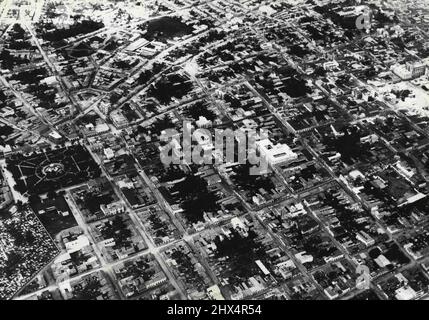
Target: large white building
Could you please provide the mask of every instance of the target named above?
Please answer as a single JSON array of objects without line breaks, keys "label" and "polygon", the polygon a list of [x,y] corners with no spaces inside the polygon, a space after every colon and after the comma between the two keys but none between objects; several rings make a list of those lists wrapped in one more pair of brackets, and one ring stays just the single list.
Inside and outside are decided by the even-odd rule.
[{"label": "large white building", "polygon": [[417,78],[426,74],[426,64],[422,62],[408,62],[404,65],[397,65],[392,68],[393,73],[395,74],[403,80],[409,80]]},{"label": "large white building", "polygon": [[274,165],[291,161],[297,159],[298,155],[292,151],[290,147],[284,144],[278,144],[274,145],[268,138],[256,142],[257,148],[261,156],[265,158],[270,165]]}]

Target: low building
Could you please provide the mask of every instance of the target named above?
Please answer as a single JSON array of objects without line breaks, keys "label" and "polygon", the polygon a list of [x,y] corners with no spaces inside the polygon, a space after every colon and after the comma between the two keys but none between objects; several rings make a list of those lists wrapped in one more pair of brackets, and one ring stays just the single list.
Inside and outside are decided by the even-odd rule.
[{"label": "low building", "polygon": [[103,213],[107,216],[109,216],[125,212],[125,207],[123,203],[119,201],[118,202],[114,202],[106,205],[100,205],[100,208]]}]

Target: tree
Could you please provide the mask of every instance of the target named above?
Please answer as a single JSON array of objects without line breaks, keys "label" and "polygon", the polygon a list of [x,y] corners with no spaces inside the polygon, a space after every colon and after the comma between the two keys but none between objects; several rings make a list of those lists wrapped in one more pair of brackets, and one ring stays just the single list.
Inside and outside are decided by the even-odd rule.
[{"label": "tree", "polygon": [[37,194],[31,194],[29,197],[29,201],[30,205],[32,205],[36,204],[41,203],[41,199],[39,195]]},{"label": "tree", "polygon": [[28,231],[25,234],[25,239],[27,243],[31,243],[35,241],[36,239],[32,232],[30,230],[26,230]]},{"label": "tree", "polygon": [[11,251],[8,255],[6,265],[4,269],[7,276],[8,275],[9,276],[13,274],[18,264],[20,264],[22,261],[23,257],[20,253],[15,251]]}]

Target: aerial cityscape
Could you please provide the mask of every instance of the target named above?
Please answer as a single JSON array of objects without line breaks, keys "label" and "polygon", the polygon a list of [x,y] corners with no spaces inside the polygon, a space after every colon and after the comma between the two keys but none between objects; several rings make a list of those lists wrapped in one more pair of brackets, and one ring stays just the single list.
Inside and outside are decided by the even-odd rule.
[{"label": "aerial cityscape", "polygon": [[420,300],[429,300],[429,0],[0,0],[0,300]]}]

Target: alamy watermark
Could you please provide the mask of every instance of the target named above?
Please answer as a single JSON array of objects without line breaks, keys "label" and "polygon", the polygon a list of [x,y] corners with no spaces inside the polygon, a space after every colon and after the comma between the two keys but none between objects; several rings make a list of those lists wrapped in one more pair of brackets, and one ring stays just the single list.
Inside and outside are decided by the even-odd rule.
[{"label": "alamy watermark", "polygon": [[268,162],[265,156],[259,152],[261,143],[268,140],[268,135],[266,131],[262,129],[257,131],[252,129],[244,130],[221,129],[217,128],[210,130],[203,128],[194,129],[190,121],[184,121],[182,133],[174,129],[166,129],[161,133],[160,140],[165,143],[160,149],[160,154],[161,162],[166,165],[175,164],[212,164],[219,165],[227,163],[250,164],[250,175],[259,175],[267,172],[268,166]]},{"label": "alamy watermark", "polygon": [[356,24],[356,28],[360,30],[370,30],[372,25],[372,14],[371,10],[367,7],[365,7],[362,9],[362,13],[357,17],[355,24]]}]

